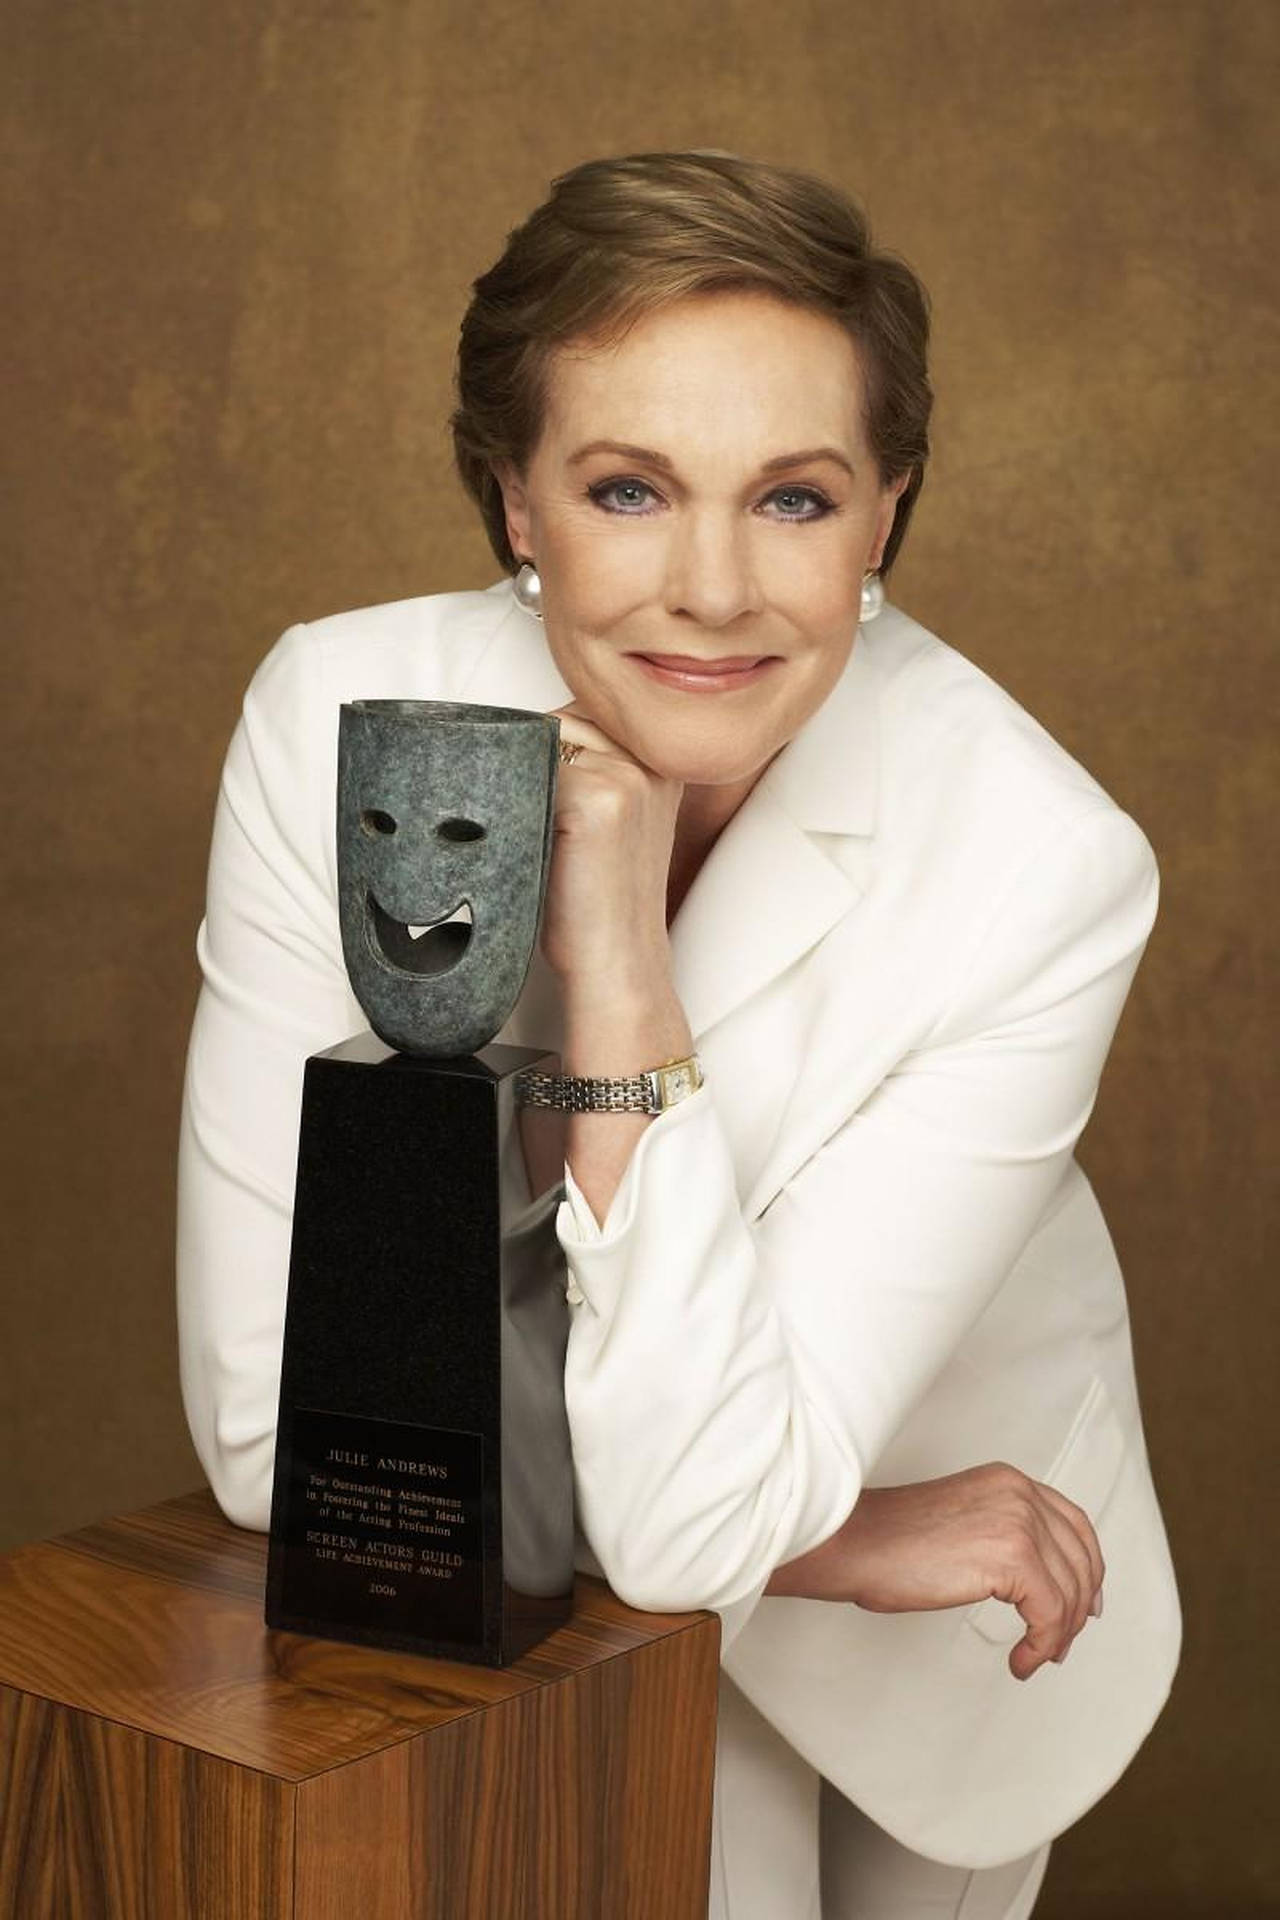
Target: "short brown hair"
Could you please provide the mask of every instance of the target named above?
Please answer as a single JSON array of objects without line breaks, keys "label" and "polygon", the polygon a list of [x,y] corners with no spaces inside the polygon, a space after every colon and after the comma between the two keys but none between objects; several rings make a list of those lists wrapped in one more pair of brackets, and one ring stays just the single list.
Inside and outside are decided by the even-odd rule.
[{"label": "short brown hair", "polygon": [[461,329],[457,363],[458,405],[451,422],[456,461],[463,483],[478,505],[494,552],[505,570],[515,569],[494,462],[508,461],[522,472],[541,433],[548,367],[555,348],[573,339],[614,337],[640,316],[680,297],[702,292],[755,289],[831,316],[848,331],[859,350],[867,390],[866,431],[884,483],[910,473],[880,565],[886,574],[898,550],[923,479],[932,396],[927,370],[928,302],[924,289],[905,262],[872,248],[866,219],[855,203],[833,186],[805,173],[717,152],[649,152],[586,162],[554,180],[548,199],[511,233],[500,259],[477,280]]}]

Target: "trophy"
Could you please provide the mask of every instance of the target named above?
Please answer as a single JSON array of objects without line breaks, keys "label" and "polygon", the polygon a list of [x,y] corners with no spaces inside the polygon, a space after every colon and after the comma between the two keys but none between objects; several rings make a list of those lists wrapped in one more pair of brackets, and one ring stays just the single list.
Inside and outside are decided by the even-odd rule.
[{"label": "trophy", "polygon": [[501,1667],[569,1618],[574,1575],[573,1473],[562,1381],[568,1319],[554,1220],[564,1161],[559,1115],[517,1104],[519,1075],[556,1069],[549,1055],[491,1043],[518,999],[533,951],[550,857],[559,729],[556,718],[518,710],[404,700],[344,704],[340,713],[337,842],[341,930],[346,970],[371,1028],[306,1061],[273,1490],[266,1611],[269,1626]]}]

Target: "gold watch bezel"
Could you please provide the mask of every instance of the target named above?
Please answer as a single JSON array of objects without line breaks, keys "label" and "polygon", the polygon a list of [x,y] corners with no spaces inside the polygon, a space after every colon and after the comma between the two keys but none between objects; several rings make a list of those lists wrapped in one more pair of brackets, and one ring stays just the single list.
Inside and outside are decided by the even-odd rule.
[{"label": "gold watch bezel", "polygon": [[652,1071],[656,1109],[662,1113],[699,1090],[704,1083],[700,1061],[695,1053],[681,1059],[667,1062]]}]

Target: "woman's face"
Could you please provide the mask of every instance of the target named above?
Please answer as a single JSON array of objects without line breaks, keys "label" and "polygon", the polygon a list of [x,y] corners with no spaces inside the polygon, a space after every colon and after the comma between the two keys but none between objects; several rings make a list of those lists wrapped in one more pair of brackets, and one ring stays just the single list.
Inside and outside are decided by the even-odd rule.
[{"label": "woman's face", "polygon": [[615,344],[581,343],[559,350],[552,363],[543,433],[523,473],[500,471],[512,549],[538,565],[547,640],[559,671],[581,709],[622,746],[658,773],[691,784],[748,786],[826,698],[847,661],[857,625],[862,578],[878,563],[904,481],[884,487],[865,437],[863,379],[856,350],[845,330],[827,317],[759,293],[690,296],[645,317]]}]

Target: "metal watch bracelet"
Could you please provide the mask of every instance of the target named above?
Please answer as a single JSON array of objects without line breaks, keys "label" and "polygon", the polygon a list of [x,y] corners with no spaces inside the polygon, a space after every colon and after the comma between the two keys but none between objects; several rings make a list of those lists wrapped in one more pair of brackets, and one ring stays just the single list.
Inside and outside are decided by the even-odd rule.
[{"label": "metal watch bracelet", "polygon": [[618,1112],[660,1114],[694,1092],[703,1084],[703,1074],[696,1054],[632,1076],[599,1078],[526,1072],[517,1078],[516,1098],[520,1106],[552,1108],[570,1112]]}]

